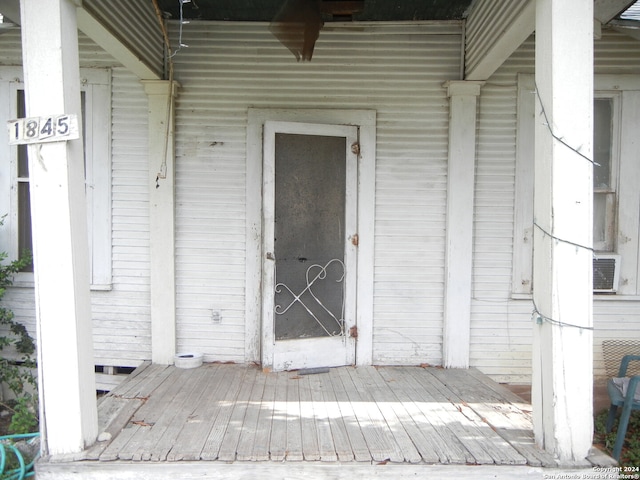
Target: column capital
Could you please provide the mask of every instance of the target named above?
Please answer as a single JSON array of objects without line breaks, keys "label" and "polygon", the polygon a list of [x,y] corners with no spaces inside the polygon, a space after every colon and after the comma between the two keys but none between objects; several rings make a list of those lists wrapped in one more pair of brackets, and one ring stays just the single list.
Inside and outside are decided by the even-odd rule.
[{"label": "column capital", "polygon": [[442,86],[447,89],[447,97],[458,96],[479,96],[481,87],[487,82],[481,81],[457,80],[451,80],[444,82]]},{"label": "column capital", "polygon": [[144,87],[146,95],[166,95],[170,92],[173,97],[177,97],[177,91],[180,86],[179,82],[175,81],[163,80],[140,80],[140,81]]}]

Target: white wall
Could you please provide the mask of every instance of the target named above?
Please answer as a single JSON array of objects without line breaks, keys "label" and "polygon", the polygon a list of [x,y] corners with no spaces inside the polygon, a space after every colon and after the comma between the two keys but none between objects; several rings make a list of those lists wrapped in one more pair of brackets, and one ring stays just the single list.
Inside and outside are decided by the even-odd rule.
[{"label": "white wall", "polygon": [[[311,63],[296,63],[294,56],[269,33],[266,24],[208,24],[193,22],[183,27],[183,43],[190,45],[175,56],[176,79],[182,84],[177,103],[176,175],[177,193],[177,284],[178,350],[203,352],[207,360],[244,361],[245,197],[246,154],[245,145],[248,108],[306,108],[375,109],[377,113],[376,222],[375,227],[374,362],[381,364],[441,363],[446,183],[448,132],[448,100],[442,82],[460,77],[460,24],[381,25],[351,24],[328,24],[322,29]],[[220,311],[221,323],[213,324],[211,311]]]}]

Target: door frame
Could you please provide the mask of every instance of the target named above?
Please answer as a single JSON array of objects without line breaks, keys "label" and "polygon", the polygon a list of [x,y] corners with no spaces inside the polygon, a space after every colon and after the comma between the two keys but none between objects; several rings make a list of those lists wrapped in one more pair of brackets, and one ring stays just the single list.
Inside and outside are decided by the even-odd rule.
[{"label": "door frame", "polygon": [[250,108],[248,112],[247,139],[246,200],[247,205],[246,224],[246,278],[245,301],[245,361],[260,363],[265,370],[273,367],[273,350],[268,345],[263,350],[262,319],[262,278],[263,258],[267,252],[263,251],[263,236],[264,232],[262,191],[263,181],[263,131],[265,122],[272,121],[354,126],[359,128],[360,153],[358,161],[357,216],[358,251],[356,301],[357,306],[356,321],[357,328],[356,365],[371,365],[373,358],[373,286],[374,252],[375,186],[376,134],[376,112],[371,110],[309,110],[257,109]]}]

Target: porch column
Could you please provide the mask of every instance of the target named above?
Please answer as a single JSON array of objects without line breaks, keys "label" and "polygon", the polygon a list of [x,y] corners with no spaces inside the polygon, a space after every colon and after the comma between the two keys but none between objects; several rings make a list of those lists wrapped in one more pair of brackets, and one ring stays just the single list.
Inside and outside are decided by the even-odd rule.
[{"label": "porch column", "polygon": [[473,226],[476,139],[476,106],[481,87],[485,82],[473,81],[449,81],[444,84],[450,101],[448,178],[447,190],[445,276],[443,363],[446,368],[469,368],[470,314],[471,310]]},{"label": "porch column", "polygon": [[[47,455],[79,452],[94,442],[98,433],[91,317],[88,243],[84,172],[83,139],[66,141],[30,145],[28,150],[37,328],[40,428],[43,438],[42,449]],[[81,111],[76,6],[71,0],[21,0],[23,61],[27,117],[75,113],[81,130]]]},{"label": "porch column", "polygon": [[174,197],[175,193],[174,114],[174,100],[177,93],[178,83],[162,80],[142,80],[148,98],[149,154],[150,235],[150,277],[151,289],[150,296],[151,306],[152,362],[167,365],[172,364],[176,353],[175,278],[175,210]]},{"label": "porch column", "polygon": [[534,326],[532,393],[535,437],[538,445],[553,453],[564,463],[583,462],[592,444],[593,420],[592,411],[593,365],[592,304],[592,164],[593,112],[593,2],[589,0],[536,0],[536,47],[535,62],[536,94],[534,222]]}]

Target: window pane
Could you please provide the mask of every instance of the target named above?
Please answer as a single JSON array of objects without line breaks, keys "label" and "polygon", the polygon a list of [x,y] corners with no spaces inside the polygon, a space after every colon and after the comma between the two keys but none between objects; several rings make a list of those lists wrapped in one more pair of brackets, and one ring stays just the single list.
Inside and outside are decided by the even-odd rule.
[{"label": "window pane", "polygon": [[594,189],[607,190],[611,188],[612,118],[612,100],[609,98],[598,98],[594,100],[594,160],[599,165],[594,165]]},{"label": "window pane", "polygon": [[594,203],[593,240],[594,245],[600,245],[606,241],[606,196],[601,194],[594,194]]},{"label": "window pane", "polygon": [[[18,182],[18,224],[19,228],[18,235],[18,239],[19,253],[21,254],[26,251],[32,252],[32,233],[30,211],[29,182]],[[21,271],[33,272],[33,264],[30,264]]]},{"label": "window pane", "polygon": [[[24,178],[28,178],[29,175],[28,168],[27,145],[19,145],[17,150],[18,160],[18,177]],[[17,114],[18,118],[24,118],[26,115],[25,99],[25,95],[24,90],[17,90]]]},{"label": "window pane", "polygon": [[614,251],[615,227],[615,216],[616,202],[615,193],[594,193],[594,204],[593,208],[594,212],[593,229],[593,245],[595,250],[603,252],[605,251],[609,252]]}]

